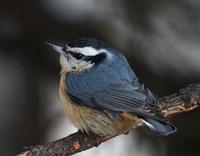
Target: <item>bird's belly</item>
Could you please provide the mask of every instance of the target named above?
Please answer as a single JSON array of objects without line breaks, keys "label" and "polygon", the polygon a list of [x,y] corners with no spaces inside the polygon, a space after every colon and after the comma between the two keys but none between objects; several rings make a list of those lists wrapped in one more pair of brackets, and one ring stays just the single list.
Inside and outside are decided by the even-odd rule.
[{"label": "bird's belly", "polygon": [[105,136],[110,136],[119,134],[127,131],[131,128],[140,124],[141,124],[141,120],[135,116],[131,114],[127,113],[120,113],[118,117],[114,116],[113,114],[106,111],[97,110],[83,105],[77,104],[70,100],[70,99],[67,95],[67,89],[65,85],[65,77],[64,73],[61,77],[59,89],[59,94],[67,115],[71,122],[79,129],[84,132],[89,133],[91,132],[98,135]]}]

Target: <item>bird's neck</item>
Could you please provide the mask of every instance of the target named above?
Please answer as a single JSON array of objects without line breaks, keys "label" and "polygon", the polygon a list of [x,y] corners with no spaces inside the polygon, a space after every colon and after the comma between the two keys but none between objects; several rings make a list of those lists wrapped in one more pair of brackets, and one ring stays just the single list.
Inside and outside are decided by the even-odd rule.
[{"label": "bird's neck", "polygon": [[65,67],[62,67],[60,73],[60,75],[64,75],[72,71],[72,69],[67,67],[63,68]]}]

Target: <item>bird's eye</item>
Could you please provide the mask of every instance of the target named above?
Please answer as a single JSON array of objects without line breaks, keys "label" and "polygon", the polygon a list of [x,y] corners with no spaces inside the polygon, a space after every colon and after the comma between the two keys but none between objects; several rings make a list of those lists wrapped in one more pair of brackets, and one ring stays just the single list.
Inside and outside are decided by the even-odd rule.
[{"label": "bird's eye", "polygon": [[66,52],[67,51],[65,46],[64,48],[63,46],[62,50]]}]

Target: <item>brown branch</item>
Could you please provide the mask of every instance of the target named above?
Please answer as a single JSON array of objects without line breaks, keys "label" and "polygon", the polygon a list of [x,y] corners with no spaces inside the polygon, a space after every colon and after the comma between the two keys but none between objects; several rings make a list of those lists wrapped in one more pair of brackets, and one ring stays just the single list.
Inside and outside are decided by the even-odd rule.
[{"label": "brown branch", "polygon": [[107,138],[109,137],[102,137],[91,134],[92,135],[88,135],[79,131],[77,132],[72,134],[66,137],[56,141],[48,143],[44,145],[40,145],[30,146],[25,147],[25,149],[26,151],[16,156],[68,156],[87,149],[91,148],[95,146],[97,147],[100,143],[107,141],[107,140],[112,138],[113,137]]},{"label": "brown branch", "polygon": [[[77,132],[59,140],[45,144],[46,145],[38,145],[25,147],[25,152],[22,153],[17,156],[59,156],[63,155],[66,156],[70,155],[86,150],[95,146],[97,146],[101,143],[107,141],[107,140],[112,138],[96,136],[92,134],[91,135],[87,135],[78,131],[79,132]],[[155,105],[156,106],[160,109],[163,115],[167,117],[178,113],[190,111],[200,106],[200,84],[193,84],[181,89],[176,93],[164,97],[159,99]]]}]

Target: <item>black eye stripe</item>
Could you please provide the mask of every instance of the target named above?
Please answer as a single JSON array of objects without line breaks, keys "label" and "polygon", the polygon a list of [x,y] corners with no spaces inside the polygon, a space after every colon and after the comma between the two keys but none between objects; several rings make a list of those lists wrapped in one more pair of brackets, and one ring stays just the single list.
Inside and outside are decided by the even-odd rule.
[{"label": "black eye stripe", "polygon": [[94,56],[86,56],[82,59],[86,61],[91,61],[93,63],[97,64],[104,60],[106,57],[106,53],[101,53],[99,54],[98,54]]},{"label": "black eye stripe", "polygon": [[71,55],[78,60],[84,59],[83,60],[88,62],[89,60],[92,64],[93,63],[97,64],[104,60],[106,57],[106,53],[101,53],[94,56],[86,56],[80,53],[78,53],[71,51],[67,50],[64,46],[63,51],[67,52],[66,53],[66,54],[70,54]]},{"label": "black eye stripe", "polygon": [[70,51],[67,53],[69,53],[75,58],[79,60],[83,58],[84,56],[84,55],[80,53],[75,53]]},{"label": "black eye stripe", "polygon": [[75,58],[79,60],[83,58],[85,56],[83,54],[79,53],[78,53],[71,51],[67,50],[64,46],[63,51],[64,51],[68,54],[70,54]]}]

